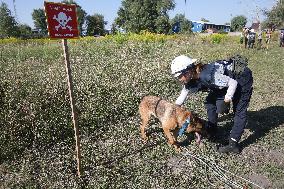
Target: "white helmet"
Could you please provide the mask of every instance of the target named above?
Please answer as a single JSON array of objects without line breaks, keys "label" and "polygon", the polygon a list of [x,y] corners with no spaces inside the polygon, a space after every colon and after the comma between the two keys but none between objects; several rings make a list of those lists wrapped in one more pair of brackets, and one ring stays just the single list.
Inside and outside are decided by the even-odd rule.
[{"label": "white helmet", "polygon": [[178,77],[180,75],[185,71],[194,65],[193,63],[197,61],[197,59],[192,59],[184,55],[181,55],[177,57],[172,61],[171,66],[171,71],[174,76],[174,77]]}]

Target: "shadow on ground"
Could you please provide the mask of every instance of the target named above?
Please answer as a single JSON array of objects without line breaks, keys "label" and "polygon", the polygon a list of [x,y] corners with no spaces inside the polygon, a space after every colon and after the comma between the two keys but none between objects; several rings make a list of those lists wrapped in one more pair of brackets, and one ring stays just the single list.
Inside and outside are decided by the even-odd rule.
[{"label": "shadow on ground", "polygon": [[282,106],[273,106],[266,108],[259,111],[249,111],[248,114],[248,122],[247,129],[249,129],[254,133],[251,135],[245,140],[240,144],[244,147],[245,147],[256,142],[259,139],[265,136],[269,131],[273,129],[281,126],[284,122],[284,107]]},{"label": "shadow on ground", "polygon": [[[248,111],[248,124],[245,129],[248,129],[253,133],[246,139],[241,142],[241,146],[244,148],[254,143],[258,140],[265,136],[269,131],[281,126],[284,122],[284,107],[282,106],[273,106],[262,109],[258,111]],[[221,128],[220,127],[218,132],[219,132],[215,141],[213,142],[224,144],[229,135],[229,133],[233,125],[233,115],[227,115],[220,118],[218,122],[225,122]]]}]

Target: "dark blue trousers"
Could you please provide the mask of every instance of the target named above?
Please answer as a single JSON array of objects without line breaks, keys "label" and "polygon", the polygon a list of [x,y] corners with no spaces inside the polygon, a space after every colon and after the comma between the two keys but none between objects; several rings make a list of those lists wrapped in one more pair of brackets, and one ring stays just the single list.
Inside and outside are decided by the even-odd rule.
[{"label": "dark blue trousers", "polygon": [[[233,98],[234,123],[229,136],[237,141],[239,141],[246,125],[247,121],[247,110],[252,93],[253,87],[252,89],[253,80],[252,73],[250,69],[246,68],[242,74],[234,79],[237,80],[238,84],[236,91]],[[221,113],[220,108],[221,104],[223,103],[225,94],[226,94],[227,88],[223,89],[211,89],[207,97],[205,102],[205,106],[207,110],[208,122],[208,127],[213,127],[217,126],[218,113]]]}]

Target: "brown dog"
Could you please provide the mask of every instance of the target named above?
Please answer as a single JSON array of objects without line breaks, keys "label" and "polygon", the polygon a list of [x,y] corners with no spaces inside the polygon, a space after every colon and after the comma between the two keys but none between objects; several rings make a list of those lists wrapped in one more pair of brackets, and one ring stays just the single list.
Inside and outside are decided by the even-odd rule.
[{"label": "brown dog", "polygon": [[[159,97],[153,96],[144,96],[139,106],[139,111],[141,118],[142,123],[140,127],[141,131],[141,135],[142,139],[146,141],[147,137],[145,131],[148,122],[151,116],[152,115],[158,118],[162,125],[163,130],[168,139],[169,144],[173,145],[176,149],[176,150],[180,151],[179,147],[177,143],[177,132],[182,126],[189,117],[190,119],[190,123],[185,131],[186,133],[195,132],[197,139],[198,144],[200,141],[200,134],[205,132],[204,124],[203,120],[197,117],[197,115],[183,108],[172,103],[167,102]],[[176,132],[170,132],[174,130]]]}]

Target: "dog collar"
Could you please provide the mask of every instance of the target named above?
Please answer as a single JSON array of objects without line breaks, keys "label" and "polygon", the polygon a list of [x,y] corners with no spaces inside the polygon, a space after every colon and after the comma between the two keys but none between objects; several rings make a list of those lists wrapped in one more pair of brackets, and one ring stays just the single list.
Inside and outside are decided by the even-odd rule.
[{"label": "dog collar", "polygon": [[187,128],[189,126],[190,122],[190,115],[183,124],[180,130],[179,131],[178,136],[181,136]]}]

